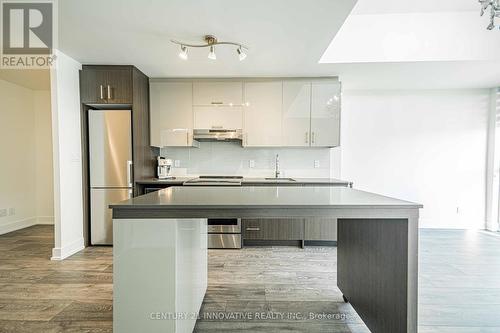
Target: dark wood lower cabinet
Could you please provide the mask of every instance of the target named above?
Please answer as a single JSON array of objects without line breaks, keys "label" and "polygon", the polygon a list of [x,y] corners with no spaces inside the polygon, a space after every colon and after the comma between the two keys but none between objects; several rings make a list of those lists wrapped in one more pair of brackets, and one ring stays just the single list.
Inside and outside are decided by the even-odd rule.
[{"label": "dark wood lower cabinet", "polygon": [[[336,218],[308,218],[302,219],[280,218],[274,219],[242,219],[242,234],[243,240],[250,244],[273,245],[289,245],[293,243],[284,241],[298,241],[313,245],[335,245],[337,240],[337,223]],[[280,241],[278,242],[269,242],[271,241]],[[260,243],[254,242],[259,241]]]},{"label": "dark wood lower cabinet", "polygon": [[331,218],[315,217],[313,218],[307,218],[305,222],[305,240],[310,241],[337,241],[337,223],[336,218]]},{"label": "dark wood lower cabinet", "polygon": [[304,240],[304,219],[296,219],[292,220],[288,219],[243,219],[242,221],[243,231],[242,229],[244,239],[253,240]]}]

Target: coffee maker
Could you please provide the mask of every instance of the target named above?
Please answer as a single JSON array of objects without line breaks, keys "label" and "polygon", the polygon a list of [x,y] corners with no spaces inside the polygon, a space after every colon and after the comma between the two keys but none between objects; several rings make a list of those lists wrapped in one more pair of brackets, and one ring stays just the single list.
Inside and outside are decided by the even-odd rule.
[{"label": "coffee maker", "polygon": [[167,159],[163,157],[158,157],[157,160],[157,175],[158,179],[169,179],[174,178],[171,174],[172,170],[172,166],[173,164],[171,159]]}]

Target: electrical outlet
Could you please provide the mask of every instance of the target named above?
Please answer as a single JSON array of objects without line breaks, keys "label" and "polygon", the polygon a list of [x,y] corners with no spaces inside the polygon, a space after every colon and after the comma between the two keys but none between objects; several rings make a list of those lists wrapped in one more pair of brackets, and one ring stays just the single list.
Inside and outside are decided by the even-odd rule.
[{"label": "electrical outlet", "polygon": [[14,208],[9,208],[8,215],[9,213],[9,216],[15,215],[16,213],[16,209]]},{"label": "electrical outlet", "polygon": [[3,217],[7,216],[7,209],[0,209],[0,217]]},{"label": "electrical outlet", "polygon": [[249,160],[249,168],[255,168],[255,160]]},{"label": "electrical outlet", "polygon": [[180,160],[175,160],[174,163],[174,167],[180,167]]},{"label": "electrical outlet", "polygon": [[314,160],[314,168],[320,168],[320,161],[318,160]]}]

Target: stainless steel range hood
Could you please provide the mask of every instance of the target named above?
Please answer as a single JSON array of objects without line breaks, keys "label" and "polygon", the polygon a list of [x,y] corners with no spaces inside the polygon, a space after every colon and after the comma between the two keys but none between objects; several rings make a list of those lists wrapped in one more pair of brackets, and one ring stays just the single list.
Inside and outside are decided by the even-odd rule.
[{"label": "stainless steel range hood", "polygon": [[242,141],[242,129],[194,129],[194,139],[198,141]]}]

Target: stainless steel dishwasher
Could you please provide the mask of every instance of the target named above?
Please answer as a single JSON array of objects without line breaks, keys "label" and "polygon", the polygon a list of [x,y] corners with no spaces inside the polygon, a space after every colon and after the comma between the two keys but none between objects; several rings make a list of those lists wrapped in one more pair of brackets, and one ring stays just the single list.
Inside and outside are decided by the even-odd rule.
[{"label": "stainless steel dishwasher", "polygon": [[239,249],[242,247],[241,242],[241,219],[237,218],[208,218],[208,248],[213,249]]}]

